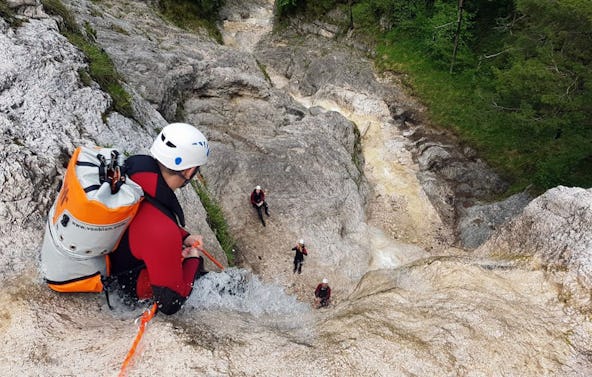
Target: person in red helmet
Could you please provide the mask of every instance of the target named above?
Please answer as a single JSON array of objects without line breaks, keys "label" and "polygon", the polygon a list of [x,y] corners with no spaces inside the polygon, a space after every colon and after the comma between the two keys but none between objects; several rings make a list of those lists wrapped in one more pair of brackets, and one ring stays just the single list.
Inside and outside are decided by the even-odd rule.
[{"label": "person in red helmet", "polygon": [[266,215],[269,217],[269,211],[268,206],[265,200],[265,193],[258,184],[250,195],[250,200],[252,205],[257,211],[259,217],[264,227],[266,224],[262,213],[264,209]]},{"label": "person in red helmet", "polygon": [[150,150],[151,155],[136,155],[126,159],[127,173],[132,180],[140,185],[144,192],[144,199],[115,251],[110,255],[111,275],[126,298],[134,300],[153,299],[158,305],[158,311],[168,315],[176,313],[185,302],[192,290],[194,281],[203,271],[203,260],[198,249],[192,246],[202,244],[201,235],[191,235],[183,228],[185,225],[184,214],[174,191],[186,185],[199,171],[199,167],[206,163],[209,153],[208,142],[202,133],[193,126],[185,123],[174,123],[164,127],[155,140]]}]

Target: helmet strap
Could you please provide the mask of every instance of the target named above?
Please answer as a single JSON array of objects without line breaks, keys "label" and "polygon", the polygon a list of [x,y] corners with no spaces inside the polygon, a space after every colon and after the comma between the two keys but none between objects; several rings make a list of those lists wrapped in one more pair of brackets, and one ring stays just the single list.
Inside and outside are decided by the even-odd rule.
[{"label": "helmet strap", "polygon": [[189,178],[186,178],[184,174],[180,171],[177,172],[177,174],[183,178],[185,180],[181,187],[181,188],[186,186],[196,175],[198,173],[200,173],[200,168],[201,167],[197,166]]}]

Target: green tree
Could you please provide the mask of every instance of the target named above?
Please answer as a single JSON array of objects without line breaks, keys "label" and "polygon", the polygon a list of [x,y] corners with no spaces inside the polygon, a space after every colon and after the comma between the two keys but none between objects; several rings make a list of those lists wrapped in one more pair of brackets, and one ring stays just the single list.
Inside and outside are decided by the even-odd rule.
[{"label": "green tree", "polygon": [[550,125],[565,125],[573,121],[585,121],[589,127],[591,117],[589,100],[592,88],[592,75],[588,66],[592,60],[592,2],[585,0],[565,0],[561,1],[541,0],[517,0],[517,21],[511,30],[516,36],[509,48],[512,59],[510,68],[496,70],[499,103],[504,107],[532,114],[531,124]]},{"label": "green tree", "polygon": [[558,184],[586,184],[592,177],[592,81],[590,66],[592,59],[592,3],[588,0],[516,0],[516,14],[509,29],[514,37],[507,47],[510,57],[506,65],[495,69],[497,95],[494,102],[501,111],[514,112],[520,127],[538,139],[538,145],[532,148],[540,155],[536,165],[535,181],[539,186],[548,187]]}]

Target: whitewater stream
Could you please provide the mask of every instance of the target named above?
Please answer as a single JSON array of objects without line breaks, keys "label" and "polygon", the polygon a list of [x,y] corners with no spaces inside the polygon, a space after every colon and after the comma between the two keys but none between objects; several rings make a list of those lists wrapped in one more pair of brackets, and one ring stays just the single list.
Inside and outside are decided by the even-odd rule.
[{"label": "whitewater stream", "polygon": [[[416,177],[418,169],[409,151],[404,148],[405,136],[388,124],[389,110],[380,100],[347,88],[337,88],[328,96],[304,96],[291,90],[286,78],[270,70],[269,75],[274,87],[285,90],[302,105],[336,111],[356,123],[362,137],[365,175],[372,190],[368,203],[367,226],[372,252],[364,276],[328,309],[312,310],[311,302],[247,270],[238,267],[210,273],[198,280],[192,295],[178,315],[151,320],[129,368],[127,376],[551,376],[592,376],[589,340],[592,329],[590,318],[568,308],[558,297],[556,284],[531,259],[476,259],[470,252],[440,245],[452,232],[440,219]],[[141,306],[131,313],[114,297],[111,311],[103,299],[88,295],[50,295],[33,271],[30,275],[10,280],[0,292],[0,302],[11,304],[0,307],[0,333],[3,338],[0,355],[1,374],[8,376],[116,376],[138,330],[133,321],[142,311]],[[253,54],[259,40],[272,29],[273,1],[253,2],[243,17],[224,20],[222,34],[226,45]]]},{"label": "whitewater stream", "polygon": [[[443,223],[424,192],[417,178],[418,169],[405,145],[405,135],[389,124],[390,113],[386,103],[377,98],[344,87],[321,91],[312,96],[302,96],[285,77],[267,67],[267,73],[275,86],[286,91],[298,102],[306,107],[320,107],[328,111],[337,111],[356,124],[361,135],[364,160],[364,173],[372,187],[372,194],[368,204],[368,232],[372,247],[368,273],[357,286],[355,292],[329,313],[300,314],[301,325],[313,326],[314,331],[299,333],[300,341],[314,335],[309,352],[317,356],[294,356],[297,370],[286,369],[278,375],[341,375],[491,376],[589,375],[591,371],[587,351],[578,348],[576,339],[590,336],[590,323],[558,302],[556,286],[528,260],[476,260],[469,257],[469,253],[449,247],[441,248],[441,240],[450,240],[452,231]],[[263,1],[264,8],[251,9],[248,18],[224,23],[223,36],[227,44],[251,54],[261,36],[271,32],[272,1]],[[440,251],[440,257],[428,257],[427,249]]]}]

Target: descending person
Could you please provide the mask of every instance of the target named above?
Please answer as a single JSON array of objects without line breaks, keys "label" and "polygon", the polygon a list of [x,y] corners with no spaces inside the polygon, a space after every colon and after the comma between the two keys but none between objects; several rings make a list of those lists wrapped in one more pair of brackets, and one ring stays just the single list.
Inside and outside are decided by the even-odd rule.
[{"label": "descending person", "polygon": [[264,208],[266,214],[269,218],[269,211],[268,206],[265,200],[265,193],[258,184],[250,195],[250,200],[252,205],[257,211],[259,217],[263,225],[266,226],[266,224],[262,213]]},{"label": "descending person", "polygon": [[126,297],[137,300],[150,299],[155,300],[160,311],[168,315],[176,313],[184,303],[192,291],[194,281],[203,271],[203,260],[198,249],[202,242],[201,235],[191,235],[182,228],[185,224],[183,211],[174,192],[178,188],[184,187],[199,171],[199,167],[206,163],[209,153],[208,142],[202,133],[191,125],[183,123],[174,123],[164,127],[154,141],[150,150],[151,155],[138,155],[127,158],[128,176],[142,187],[145,198],[116,250],[110,255],[111,273]]},{"label": "descending person", "polygon": [[294,266],[293,273],[299,272],[297,273],[301,275],[302,269],[302,265],[304,261],[304,256],[309,254],[308,253],[306,248],[305,247],[304,242],[301,238],[298,243],[295,247],[292,248],[293,251],[295,251],[294,262]]},{"label": "descending person", "polygon": [[323,278],[321,283],[316,287],[315,292],[315,302],[316,308],[327,307],[329,303],[331,295],[331,289],[328,284],[328,278]]}]

